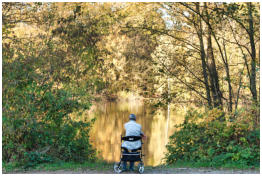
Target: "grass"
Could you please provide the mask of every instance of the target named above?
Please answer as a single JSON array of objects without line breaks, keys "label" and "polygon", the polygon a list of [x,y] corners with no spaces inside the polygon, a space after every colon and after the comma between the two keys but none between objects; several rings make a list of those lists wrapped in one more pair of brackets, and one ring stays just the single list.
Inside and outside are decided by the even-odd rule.
[{"label": "grass", "polygon": [[45,170],[49,171],[60,170],[74,170],[83,169],[87,168],[93,170],[101,170],[99,171],[110,169],[112,168],[112,164],[104,162],[86,162],[82,163],[70,162],[58,162],[56,163],[44,164],[40,165],[35,168],[37,170]]},{"label": "grass", "polygon": [[79,163],[71,161],[70,162],[60,161],[55,161],[57,162],[47,163],[43,163],[31,168],[25,169],[17,163],[3,163],[3,172],[9,173],[10,172],[15,172],[34,171],[47,171],[66,170],[76,171],[79,170],[86,169],[99,171],[112,170],[113,166],[113,163],[109,163],[104,161],[100,161],[92,162],[88,161],[83,163]]}]

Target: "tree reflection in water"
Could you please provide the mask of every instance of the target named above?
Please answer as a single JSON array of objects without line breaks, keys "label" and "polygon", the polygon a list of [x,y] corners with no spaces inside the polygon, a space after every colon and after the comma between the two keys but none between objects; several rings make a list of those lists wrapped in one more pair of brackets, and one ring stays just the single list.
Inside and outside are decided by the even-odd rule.
[{"label": "tree reflection in water", "polygon": [[95,117],[97,118],[93,127],[91,131],[91,142],[94,147],[99,151],[102,158],[107,161],[111,162],[115,162],[120,160],[120,145],[121,147],[120,138],[121,134],[124,135],[124,131],[123,127],[125,123],[129,120],[129,114],[132,113],[136,114],[137,118],[137,122],[142,125],[143,132],[147,135],[148,139],[144,143],[143,147],[143,151],[145,155],[144,161],[146,166],[155,166],[160,164],[166,150],[165,146],[167,141],[166,130],[169,129],[168,136],[172,134],[174,130],[173,126],[183,122],[183,115],[179,115],[175,112],[171,110],[169,122],[167,122],[167,110],[158,110],[154,113],[155,114],[151,113],[153,109],[139,101],[133,101],[129,102],[111,102],[96,104],[92,108],[88,113],[88,117],[91,118]]}]

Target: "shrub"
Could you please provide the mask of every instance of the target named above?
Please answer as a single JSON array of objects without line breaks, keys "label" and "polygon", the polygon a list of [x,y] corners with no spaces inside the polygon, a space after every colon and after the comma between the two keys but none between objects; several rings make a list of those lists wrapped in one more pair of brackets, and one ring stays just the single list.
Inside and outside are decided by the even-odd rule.
[{"label": "shrub", "polygon": [[38,164],[48,162],[52,162],[53,160],[51,156],[37,152],[25,152],[24,157],[24,164],[25,162],[24,168],[33,167],[37,165]]},{"label": "shrub", "polygon": [[53,89],[51,84],[40,86],[34,82],[29,82],[21,88],[13,89],[13,97],[8,99],[4,95],[3,102],[3,136],[2,140],[3,148],[3,161],[7,163],[10,162],[17,162],[26,167],[32,167],[43,162],[50,162],[54,159],[58,159],[66,161],[82,161],[95,159],[95,155],[96,153],[89,142],[89,131],[94,121],[94,119],[90,121],[75,121],[69,116],[73,112],[80,112],[90,107],[90,103],[84,101],[80,102],[78,98],[73,98],[69,90],[63,89]]},{"label": "shrub", "polygon": [[228,121],[228,116],[218,109],[214,109],[202,114],[195,111],[191,111],[187,113],[184,124],[174,126],[180,129],[170,136],[165,159],[168,164],[175,163],[180,160],[185,161],[208,163],[208,166],[225,166],[230,163],[234,163],[240,165],[254,166],[259,166],[260,154],[259,144],[260,138],[259,129],[252,128],[246,121],[238,120],[231,122]]}]

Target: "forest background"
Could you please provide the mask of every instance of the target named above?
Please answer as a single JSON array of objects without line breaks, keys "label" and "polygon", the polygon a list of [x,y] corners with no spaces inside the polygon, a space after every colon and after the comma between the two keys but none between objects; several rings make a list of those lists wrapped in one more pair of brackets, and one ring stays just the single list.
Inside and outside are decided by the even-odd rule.
[{"label": "forest background", "polygon": [[115,101],[121,95],[139,96],[156,108],[167,107],[169,103],[187,105],[192,104],[196,107],[187,113],[184,123],[176,127],[180,129],[171,136],[167,145],[166,164],[172,164],[181,160],[205,163],[205,166],[223,166],[232,164],[259,167],[260,153],[260,108],[260,6],[259,2],[233,3],[202,3],[198,2],[188,3],[161,2],[157,3],[83,3],[30,3],[2,2],[2,9],[2,156],[4,167],[10,163],[28,168],[44,162],[52,162],[57,160],[82,162],[87,161],[94,161],[98,158],[96,151],[89,142],[89,132],[94,121],[79,118],[83,112],[87,110],[97,101]]}]

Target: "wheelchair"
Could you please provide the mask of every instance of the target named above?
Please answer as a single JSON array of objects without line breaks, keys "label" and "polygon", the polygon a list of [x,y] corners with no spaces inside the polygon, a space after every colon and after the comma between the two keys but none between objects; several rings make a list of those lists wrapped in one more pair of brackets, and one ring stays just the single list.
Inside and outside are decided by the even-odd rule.
[{"label": "wheelchair", "polygon": [[138,167],[138,172],[142,174],[144,172],[144,168],[143,157],[146,155],[142,154],[142,145],[143,145],[142,141],[142,137],[140,136],[130,136],[122,137],[121,135],[121,143],[122,145],[122,141],[129,141],[133,142],[136,141],[141,140],[141,147],[137,149],[136,150],[136,151],[131,151],[126,152],[126,150],[128,150],[121,146],[121,151],[120,162],[114,163],[114,172],[117,173],[121,173],[123,170],[123,163],[124,161],[129,162],[127,161],[135,162],[139,162]]}]

